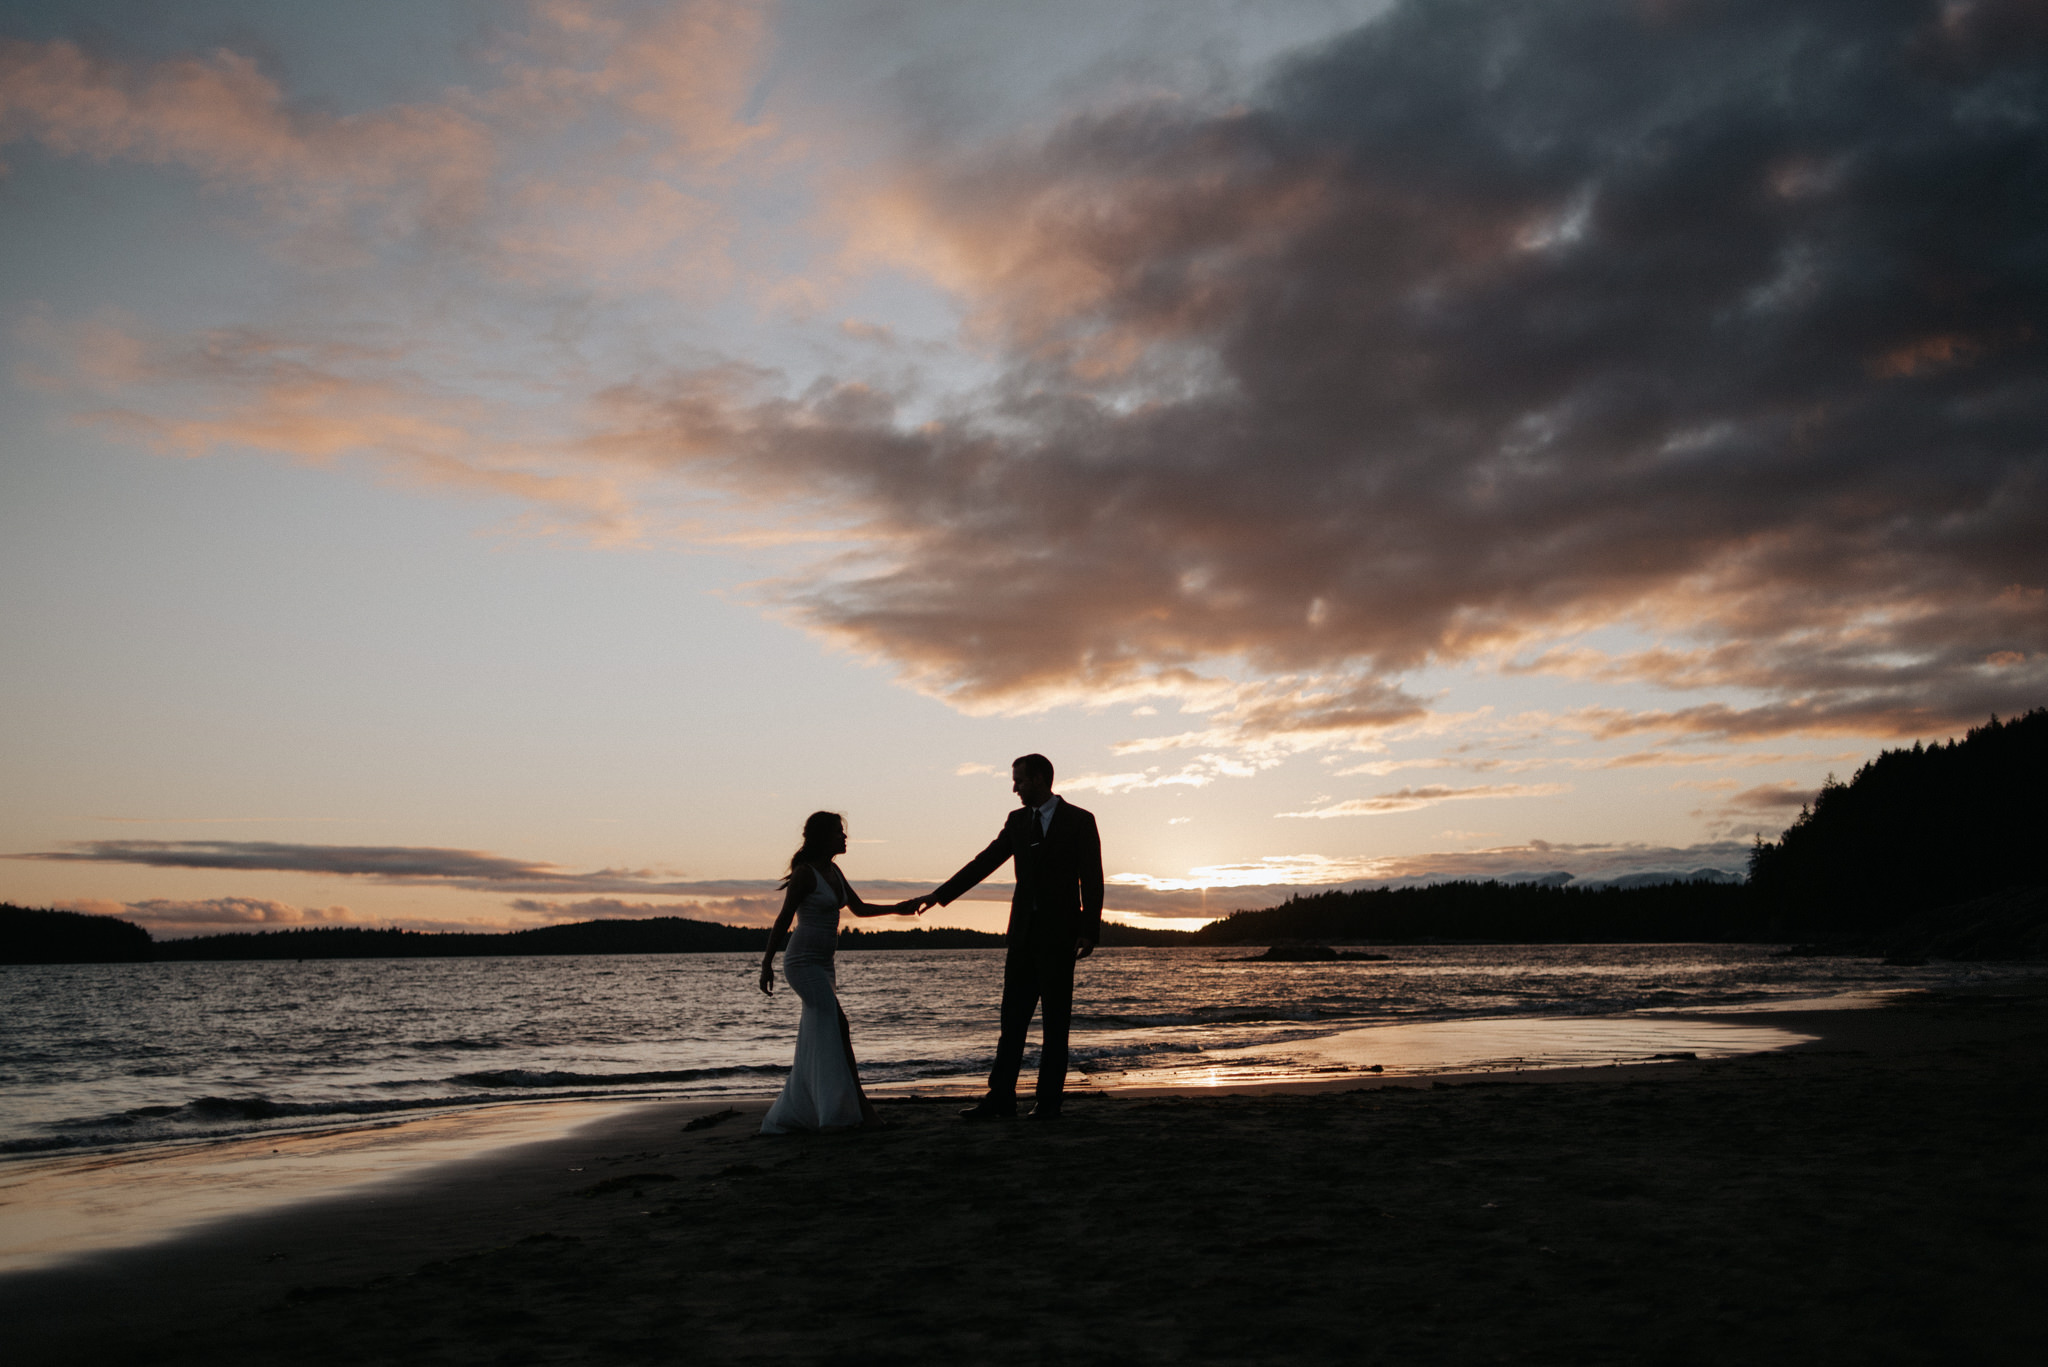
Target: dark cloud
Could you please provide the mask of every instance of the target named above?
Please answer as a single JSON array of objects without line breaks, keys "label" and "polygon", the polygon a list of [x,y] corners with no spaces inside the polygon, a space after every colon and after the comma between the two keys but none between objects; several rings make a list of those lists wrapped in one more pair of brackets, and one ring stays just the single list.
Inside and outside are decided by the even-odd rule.
[{"label": "dark cloud", "polygon": [[[547,864],[476,851],[430,847],[348,846],[255,841],[104,840],[72,843],[58,850],[7,855],[13,859],[249,872],[281,872],[365,878],[383,884],[444,887],[474,891],[568,896],[598,894],[588,900],[564,904],[519,897],[510,905],[527,914],[584,918],[669,915],[701,916],[719,910],[752,916],[767,904],[770,920],[781,899],[776,879],[672,879],[644,870],[601,870],[579,874]],[[872,900],[894,901],[931,890],[940,879],[928,881],[858,880],[857,887]],[[985,883],[975,896],[1008,899],[1010,884]],[[229,898],[220,903],[293,910],[280,904]],[[621,896],[687,898],[677,902],[626,902]]]},{"label": "dark cloud", "polygon": [[1812,786],[1793,782],[1759,785],[1739,792],[1729,799],[1729,806],[1742,810],[1764,812],[1782,812],[1800,809],[1809,805],[1817,792]]},{"label": "dark cloud", "polygon": [[1760,836],[1788,825],[1795,814],[1808,806],[1816,795],[1817,789],[1809,783],[1791,780],[1760,784],[1736,791],[1740,787],[1733,779],[1715,782],[1681,783],[1680,787],[1694,787],[1727,794],[1713,807],[1703,807],[1690,813],[1694,817],[1725,828],[1731,836]]},{"label": "dark cloud", "polygon": [[590,883],[642,883],[645,875],[607,871],[579,876],[545,865],[476,851],[429,847],[346,846],[259,841],[209,841],[101,840],[70,843],[60,850],[22,853],[7,857],[37,861],[132,864],[146,867],[256,872],[288,872],[370,878],[378,882],[511,890],[531,887],[582,890]]},{"label": "dark cloud", "polygon": [[17,854],[6,857],[41,861],[128,864],[159,868],[203,869],[246,872],[288,872],[365,878],[388,884],[438,886],[487,891],[557,893],[629,893],[677,896],[732,896],[774,887],[771,880],[671,880],[644,870],[601,870],[578,874],[547,864],[470,850],[430,847],[351,846],[257,841],[103,840],[72,843],[59,850]]},{"label": "dark cloud", "polygon": [[[1328,681],[1330,723],[1362,730],[1415,715],[1420,704],[1390,681],[1407,671],[1621,620],[1699,649],[1615,657],[1598,668],[1676,689],[1760,690],[1761,703],[1659,714],[1673,731],[1925,730],[2039,702],[2048,676],[2048,19],[2022,0],[1419,1],[1284,65],[1252,105],[1207,115],[1169,102],[1085,118],[1040,145],[933,150],[898,195],[963,289],[1004,370],[991,390],[936,415],[875,387],[827,383],[798,398],[765,397],[731,370],[613,392],[619,444],[775,501],[812,498],[874,552],[781,588],[802,618],[969,705],[1107,696],[1152,680],[1198,692],[1222,661]],[[1244,734],[1283,733],[1300,710],[1244,716]]]}]

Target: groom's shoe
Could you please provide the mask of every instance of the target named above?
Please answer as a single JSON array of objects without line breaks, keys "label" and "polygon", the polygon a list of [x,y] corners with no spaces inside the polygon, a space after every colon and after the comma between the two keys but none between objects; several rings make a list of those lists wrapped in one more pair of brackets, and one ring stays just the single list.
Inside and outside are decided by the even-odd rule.
[{"label": "groom's shoe", "polygon": [[1034,1107],[1026,1119],[1039,1122],[1058,1121],[1063,1117],[1059,1103],[1040,1100]]},{"label": "groom's shoe", "polygon": [[1017,1112],[1015,1099],[986,1096],[974,1105],[959,1112],[960,1118],[967,1121],[982,1121],[1014,1118]]}]

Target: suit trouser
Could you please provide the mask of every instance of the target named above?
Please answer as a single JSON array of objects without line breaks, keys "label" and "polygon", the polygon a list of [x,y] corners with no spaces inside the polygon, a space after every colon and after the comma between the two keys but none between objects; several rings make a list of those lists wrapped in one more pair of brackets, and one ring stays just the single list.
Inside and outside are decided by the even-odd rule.
[{"label": "suit trouser", "polygon": [[1042,1002],[1042,1042],[1036,1093],[1041,1102],[1059,1103],[1066,1074],[1075,963],[1072,937],[1061,942],[1043,943],[1035,940],[1012,945],[1006,957],[1001,1012],[1001,1035],[987,1090],[994,1097],[1014,1096],[1031,1018]]}]

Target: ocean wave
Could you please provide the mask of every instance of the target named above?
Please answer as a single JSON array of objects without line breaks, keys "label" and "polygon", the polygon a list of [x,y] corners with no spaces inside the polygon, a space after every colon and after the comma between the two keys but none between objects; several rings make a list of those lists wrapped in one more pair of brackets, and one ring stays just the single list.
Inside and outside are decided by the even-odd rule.
[{"label": "ocean wave", "polygon": [[782,1076],[789,1070],[785,1065],[735,1065],[722,1067],[618,1073],[582,1073],[566,1071],[539,1071],[516,1068],[463,1074],[450,1078],[450,1082],[472,1086],[501,1089],[617,1086],[694,1082],[744,1076]]},{"label": "ocean wave", "polygon": [[404,1047],[420,1051],[480,1051],[500,1049],[510,1047],[508,1041],[487,1039],[481,1040],[464,1037],[456,1037],[444,1039],[427,1039],[408,1041]]},{"label": "ocean wave", "polygon": [[1189,1041],[1153,1041],[1125,1046],[1084,1046],[1070,1048],[1070,1057],[1077,1059],[1102,1060],[1137,1058],[1155,1055],[1199,1053],[1205,1052],[1203,1046]]},{"label": "ocean wave", "polygon": [[[207,1096],[179,1105],[151,1105],[112,1114],[56,1121],[46,1127],[59,1133],[18,1136],[0,1141],[0,1156],[23,1156],[79,1148],[93,1148],[168,1140],[221,1139],[332,1120],[365,1119],[422,1111],[506,1104],[503,1093],[485,1092],[410,1098],[285,1101],[261,1095],[238,1097]],[[521,1094],[519,1103],[604,1097],[605,1091],[572,1089]],[[787,1069],[702,1070],[707,1073],[783,1072]]]},{"label": "ocean wave", "polygon": [[49,1152],[78,1146],[80,1140],[71,1136],[39,1136],[0,1141],[0,1155],[26,1155]]},{"label": "ocean wave", "polygon": [[1077,1028],[1112,1030],[1248,1024],[1326,1022],[1354,1019],[1363,1014],[1362,1009],[1329,1009],[1318,1005],[1288,1009],[1275,1007],[1201,1008],[1185,1012],[1145,1013],[1076,1013],[1071,1020]]}]

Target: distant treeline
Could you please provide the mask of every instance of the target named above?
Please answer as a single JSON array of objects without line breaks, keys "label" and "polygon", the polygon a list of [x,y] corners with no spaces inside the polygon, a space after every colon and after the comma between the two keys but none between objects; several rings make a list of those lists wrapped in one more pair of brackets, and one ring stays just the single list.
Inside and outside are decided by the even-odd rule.
[{"label": "distant treeline", "polygon": [[[1741,885],[1703,881],[1644,887],[1589,890],[1542,885],[1461,882],[1409,889],[1327,893],[1293,899],[1275,908],[1237,912],[1194,933],[1104,923],[1104,946],[1261,945],[1298,940],[1400,941],[1467,940],[1547,942],[1618,940],[1718,940],[1771,937],[1752,914]],[[8,907],[0,924],[0,962],[215,961],[762,952],[770,931],[673,917],[591,921],[503,933],[428,932],[343,926],[308,927],[153,941],[142,928],[114,918]],[[959,929],[865,930],[849,927],[841,931],[839,946],[848,951],[996,947],[1005,943],[1002,935]]]},{"label": "distant treeline", "polygon": [[[1844,784],[1831,779],[1778,842],[1757,841],[1746,884],[1699,880],[1630,887],[1581,888],[1540,883],[1456,882],[1415,888],[1340,891],[1295,897],[1276,907],[1238,911],[1193,933],[1104,924],[1104,945],[1264,945],[1292,941],[1403,943],[1464,940],[1521,943],[1817,940],[1883,946],[1890,952],[1989,957],[2038,954],[2048,942],[2048,900],[2030,891],[2048,884],[2041,853],[2048,824],[2048,708],[2005,721],[1994,718],[1958,742],[1882,752]],[[347,927],[312,927],[154,942],[143,928],[115,918],[0,906],[0,963],[762,952],[769,931],[672,917],[581,922],[499,934],[432,933]],[[973,948],[1002,945],[1001,935],[954,929],[847,930],[839,941],[848,950]]]},{"label": "distant treeline", "polygon": [[[591,921],[503,933],[427,932],[345,926],[302,927],[156,941],[141,927],[113,917],[0,905],[0,963],[273,960],[762,952],[769,938],[767,928],[738,927],[677,917]],[[1001,947],[1004,936],[964,929],[930,928],[870,931],[850,927],[841,931],[840,948],[854,951]],[[1191,943],[1187,932],[1141,929],[1106,923],[1103,942],[1113,946]]]},{"label": "distant treeline", "polygon": [[157,958],[169,961],[210,960],[399,958],[678,953],[759,950],[765,943],[766,931],[673,917],[636,920],[603,920],[551,926],[506,933],[427,932],[355,927],[304,927],[265,932],[239,932],[157,942]]}]

